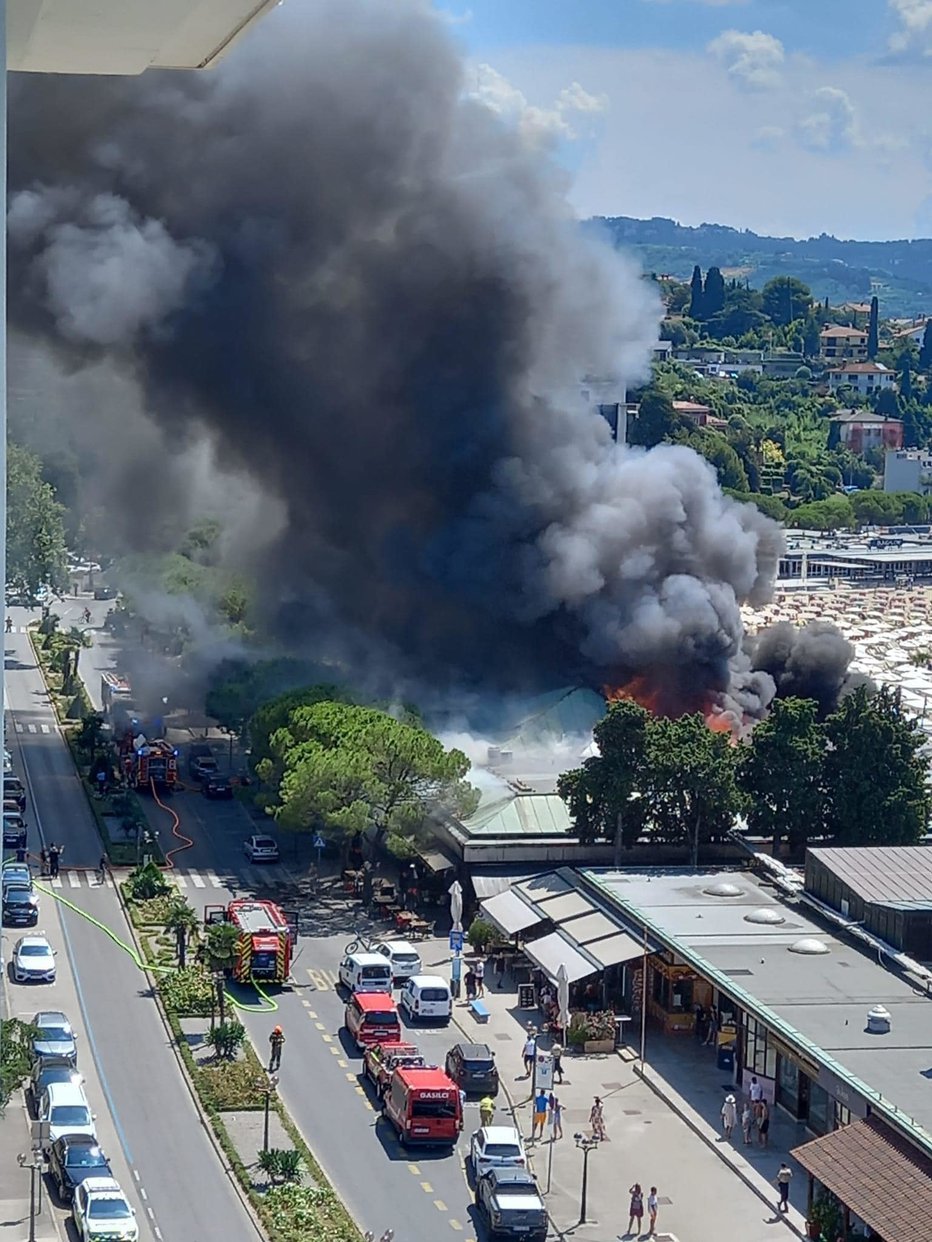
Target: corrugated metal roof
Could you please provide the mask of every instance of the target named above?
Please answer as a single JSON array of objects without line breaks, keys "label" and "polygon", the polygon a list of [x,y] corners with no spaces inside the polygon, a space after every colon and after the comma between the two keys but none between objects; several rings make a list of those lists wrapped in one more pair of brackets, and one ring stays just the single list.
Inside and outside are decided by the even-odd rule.
[{"label": "corrugated metal roof", "polygon": [[932,905],[932,849],[922,846],[891,846],[887,847],[811,848],[810,853],[863,900],[870,903],[909,902]]},{"label": "corrugated metal roof", "polygon": [[564,836],[569,832],[572,822],[566,805],[557,794],[520,794],[507,799],[490,804],[463,822],[463,828],[471,836]]},{"label": "corrugated metal roof", "polygon": [[540,917],[523,901],[517,892],[506,890],[480,903],[484,915],[488,918],[507,936],[514,936],[541,921]]},{"label": "corrugated metal roof", "polygon": [[555,982],[561,964],[565,966],[569,981],[574,982],[597,972],[599,967],[583,955],[565,938],[557,931],[539,939],[525,943],[524,950],[526,956],[536,963],[547,977]]},{"label": "corrugated metal roof", "polygon": [[847,1207],[882,1237],[904,1242],[928,1242],[932,1217],[932,1161],[918,1152],[915,1147],[875,1117],[868,1117],[797,1148],[791,1154]]}]

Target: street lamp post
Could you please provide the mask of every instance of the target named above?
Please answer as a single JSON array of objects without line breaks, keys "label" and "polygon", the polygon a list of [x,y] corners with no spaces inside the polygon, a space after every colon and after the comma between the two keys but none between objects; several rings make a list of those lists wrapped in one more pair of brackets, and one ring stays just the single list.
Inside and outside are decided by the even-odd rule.
[{"label": "street lamp post", "polygon": [[598,1146],[599,1138],[586,1136],[581,1133],[577,1133],[573,1135],[577,1146],[583,1153],[583,1163],[579,1225],[585,1224],[587,1219],[588,1160],[590,1152]]},{"label": "street lamp post", "polygon": [[267,1073],[266,1078],[262,1086],[264,1093],[264,1104],[263,1151],[269,1151],[270,1102],[279,1082],[278,1075]]},{"label": "street lamp post", "polygon": [[18,1153],[17,1160],[19,1166],[30,1169],[30,1213],[28,1242],[36,1242],[36,1220],[38,1208],[37,1201],[37,1174],[40,1168],[38,1161],[39,1153],[34,1149],[31,1154],[33,1158],[30,1162],[26,1153]]}]

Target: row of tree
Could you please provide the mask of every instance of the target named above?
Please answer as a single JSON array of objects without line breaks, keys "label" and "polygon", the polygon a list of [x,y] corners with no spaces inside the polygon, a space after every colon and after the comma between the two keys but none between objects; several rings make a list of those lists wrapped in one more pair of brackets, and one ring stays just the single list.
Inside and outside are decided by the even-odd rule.
[{"label": "row of tree", "polygon": [[713,731],[700,715],[685,716],[676,720],[655,717],[637,703],[623,700],[613,704],[593,734],[600,753],[559,778],[558,789],[570,811],[579,840],[614,842],[616,863],[622,863],[625,849],[642,842],[690,845],[694,863],[699,861],[703,844],[724,840],[743,816],[751,833],[771,838],[775,857],[786,840],[792,857],[799,858],[811,839],[842,845],[915,844],[927,830],[932,803],[926,783],[927,765],[919,752],[925,740],[914,719],[903,713],[897,695],[861,687],[843,699],[835,712],[820,720],[815,701],[796,699],[776,700],[768,717],[737,745],[730,733]]}]

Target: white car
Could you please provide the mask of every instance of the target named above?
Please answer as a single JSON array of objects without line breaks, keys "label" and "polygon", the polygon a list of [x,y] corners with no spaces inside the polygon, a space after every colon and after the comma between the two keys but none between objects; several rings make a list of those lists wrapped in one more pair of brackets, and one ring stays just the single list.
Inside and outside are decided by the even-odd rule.
[{"label": "white car", "polygon": [[405,980],[420,973],[422,964],[421,959],[417,951],[409,942],[402,940],[390,940],[378,944],[374,947],[376,952],[384,956],[391,964],[394,980]]},{"label": "white car", "polygon": [[41,982],[54,983],[56,978],[55,953],[44,935],[28,935],[20,938],[15,945],[12,960],[12,968],[15,981],[20,983],[33,982]]},{"label": "white car", "polygon": [[254,863],[263,862],[278,862],[280,857],[279,848],[275,840],[267,835],[253,835],[244,842],[244,850],[249,861]]},{"label": "white car", "polygon": [[84,1134],[96,1139],[95,1116],[91,1111],[82,1084],[71,1081],[50,1083],[45,1089],[39,1103],[37,1115],[38,1120],[49,1123],[49,1134],[45,1142],[46,1150],[58,1139],[67,1134]]},{"label": "white car", "polygon": [[75,1188],[72,1210],[75,1225],[81,1242],[138,1242],[139,1233],[135,1213],[117,1181],[107,1177],[89,1177]]},{"label": "white car", "polygon": [[527,1162],[522,1137],[516,1128],[509,1126],[491,1126],[479,1128],[470,1138],[470,1157],[476,1179],[493,1167],[527,1167]]}]

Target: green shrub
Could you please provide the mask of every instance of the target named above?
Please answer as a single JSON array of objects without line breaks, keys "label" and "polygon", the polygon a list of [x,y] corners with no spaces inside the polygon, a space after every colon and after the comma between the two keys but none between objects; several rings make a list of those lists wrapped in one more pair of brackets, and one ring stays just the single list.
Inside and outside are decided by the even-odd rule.
[{"label": "green shrub", "polygon": [[137,901],[149,900],[172,893],[172,887],[165,879],[157,865],[153,861],[138,867],[128,876],[127,887],[128,894],[132,900]]},{"label": "green shrub", "polygon": [[216,1025],[210,1032],[207,1038],[207,1042],[214,1050],[219,1059],[233,1060],[245,1041],[246,1035],[244,1025],[233,1019]]},{"label": "green shrub", "polygon": [[302,1169],[302,1158],[298,1150],[271,1148],[262,1151],[259,1155],[259,1164],[262,1171],[266,1173],[270,1183],[283,1182],[295,1182],[300,1180]]},{"label": "green shrub", "polygon": [[196,1089],[204,1105],[219,1112],[234,1111],[258,1111],[264,1107],[265,1097],[264,1087],[266,1081],[262,1070],[255,1058],[245,1058],[237,1061],[226,1061],[196,1067],[193,1075]]},{"label": "green shrub", "polygon": [[305,1242],[312,1238],[327,1242],[360,1242],[359,1230],[336,1195],[329,1187],[303,1186],[292,1183],[284,1183],[270,1188],[262,1198],[262,1215],[280,1242]]},{"label": "green shrub", "polygon": [[164,1004],[167,1010],[180,1016],[210,1016],[214,1010],[215,992],[212,978],[208,971],[199,965],[192,965],[182,969],[173,970],[169,973],[160,973],[157,977],[157,985]]},{"label": "green shrub", "polygon": [[496,945],[503,944],[505,939],[496,927],[486,920],[476,916],[471,923],[467,933],[466,938],[471,947],[481,953]]}]

